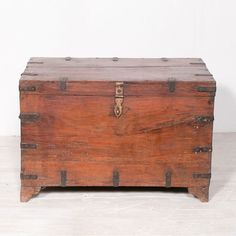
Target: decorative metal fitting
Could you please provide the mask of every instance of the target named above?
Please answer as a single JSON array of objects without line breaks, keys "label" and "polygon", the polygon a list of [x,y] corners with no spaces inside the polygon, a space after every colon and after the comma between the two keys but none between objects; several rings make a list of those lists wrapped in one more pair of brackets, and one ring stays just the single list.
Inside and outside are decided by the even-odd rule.
[{"label": "decorative metal fitting", "polygon": [[195,147],[193,150],[194,153],[211,152],[212,152],[212,147],[207,146],[205,147]]},{"label": "decorative metal fitting", "polygon": [[123,110],[122,103],[123,105],[124,93],[124,83],[122,82],[116,82],[115,89],[115,100],[114,113],[117,118],[121,116]]},{"label": "decorative metal fitting", "polygon": [[113,57],[112,60],[113,61],[115,62],[119,60],[119,58],[117,57]]}]

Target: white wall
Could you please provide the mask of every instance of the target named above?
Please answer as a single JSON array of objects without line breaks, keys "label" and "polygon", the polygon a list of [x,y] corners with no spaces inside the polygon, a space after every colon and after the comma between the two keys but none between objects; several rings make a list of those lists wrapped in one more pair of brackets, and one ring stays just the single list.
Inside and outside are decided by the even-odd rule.
[{"label": "white wall", "polygon": [[215,117],[215,131],[236,131],[236,59],[236,4],[234,0],[115,0],[22,0],[0,0],[0,73],[1,77],[0,96],[0,135],[19,135],[19,121],[18,80],[30,56],[105,57],[203,57],[218,83]]}]

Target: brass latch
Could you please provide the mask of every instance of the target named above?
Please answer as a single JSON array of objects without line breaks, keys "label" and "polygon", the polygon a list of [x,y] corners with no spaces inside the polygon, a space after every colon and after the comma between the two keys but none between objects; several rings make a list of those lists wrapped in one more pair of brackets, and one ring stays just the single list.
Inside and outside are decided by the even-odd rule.
[{"label": "brass latch", "polygon": [[115,89],[115,100],[114,113],[117,118],[121,116],[123,108],[122,107],[124,96],[124,83],[122,82],[116,82]]}]

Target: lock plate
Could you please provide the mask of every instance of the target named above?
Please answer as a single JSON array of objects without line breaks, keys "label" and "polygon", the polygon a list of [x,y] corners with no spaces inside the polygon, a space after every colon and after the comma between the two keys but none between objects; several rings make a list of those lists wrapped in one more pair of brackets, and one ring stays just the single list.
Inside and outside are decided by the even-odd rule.
[{"label": "lock plate", "polygon": [[124,83],[122,82],[116,82],[115,87],[115,98],[114,113],[117,118],[119,118],[122,114],[123,108],[124,92]]}]

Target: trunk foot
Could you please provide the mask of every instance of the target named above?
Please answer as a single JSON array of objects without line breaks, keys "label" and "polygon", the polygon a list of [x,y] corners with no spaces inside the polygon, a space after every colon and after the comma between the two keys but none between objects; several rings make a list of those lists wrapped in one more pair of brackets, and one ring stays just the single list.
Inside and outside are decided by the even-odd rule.
[{"label": "trunk foot", "polygon": [[188,192],[195,196],[197,198],[201,201],[204,202],[208,202],[209,200],[209,186],[201,186],[199,187],[190,187],[188,188]]},{"label": "trunk foot", "polygon": [[21,186],[21,194],[20,201],[22,202],[26,202],[28,201],[33,197],[39,194],[39,193],[41,189],[41,187],[36,186],[38,187]]}]

